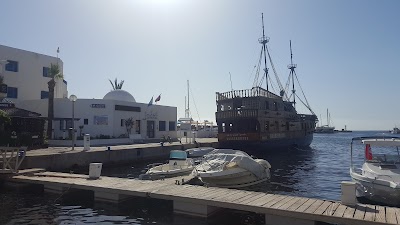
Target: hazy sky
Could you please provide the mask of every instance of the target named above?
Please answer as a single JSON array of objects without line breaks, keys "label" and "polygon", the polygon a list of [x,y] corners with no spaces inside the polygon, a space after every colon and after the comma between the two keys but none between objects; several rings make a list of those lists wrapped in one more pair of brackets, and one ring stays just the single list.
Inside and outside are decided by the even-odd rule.
[{"label": "hazy sky", "polygon": [[49,55],[56,56],[56,49],[60,46],[60,57],[63,61],[65,78],[68,82],[69,94],[74,94],[81,98],[101,98],[112,88],[108,80],[116,78],[125,80],[123,88],[131,93],[138,102],[146,102],[162,93],[160,104],[178,106],[178,117],[183,117],[186,91],[186,80],[191,81],[191,111],[194,119],[215,120],[215,92],[225,92],[231,89],[229,71],[232,75],[232,85],[234,89],[252,88],[253,78],[251,73],[257,62],[261,47],[257,40],[262,34],[260,13],[264,13],[266,34],[270,37],[269,48],[277,71],[283,84],[290,73],[286,65],[290,63],[289,40],[291,40],[300,83],[313,110],[326,124],[326,109],[329,108],[333,124],[338,129],[346,128],[354,130],[387,130],[400,125],[400,112],[399,95],[400,76],[397,67],[400,63],[400,0],[266,0],[261,1],[239,0],[137,0],[59,0],[3,0],[1,4],[0,25],[1,29],[0,44]]}]

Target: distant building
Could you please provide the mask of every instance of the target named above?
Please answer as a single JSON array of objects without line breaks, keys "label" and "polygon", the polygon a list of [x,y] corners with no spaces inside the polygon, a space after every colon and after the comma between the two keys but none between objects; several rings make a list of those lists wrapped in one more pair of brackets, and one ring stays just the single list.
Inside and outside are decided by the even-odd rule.
[{"label": "distant building", "polygon": [[[51,64],[58,64],[62,72],[63,66],[63,62],[59,58],[28,51],[1,45],[0,46],[0,73],[4,78],[4,83],[8,85],[7,96],[8,99],[16,103],[23,100],[29,100],[48,99],[48,87],[47,83],[50,81],[49,70]],[[67,87],[67,81],[60,79],[56,81],[55,93],[55,98],[65,98],[68,96]]]}]

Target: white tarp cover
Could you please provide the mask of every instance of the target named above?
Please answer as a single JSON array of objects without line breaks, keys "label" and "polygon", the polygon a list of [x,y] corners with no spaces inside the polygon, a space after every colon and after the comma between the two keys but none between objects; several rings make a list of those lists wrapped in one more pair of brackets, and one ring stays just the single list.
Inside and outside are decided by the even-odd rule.
[{"label": "white tarp cover", "polygon": [[246,153],[238,150],[224,149],[216,149],[203,156],[203,160],[200,164],[196,166],[196,170],[204,170],[209,172],[212,171],[222,171],[225,165],[231,162],[235,162],[239,167],[247,170],[251,172],[259,178],[263,178],[267,176],[267,174],[264,167],[258,163],[251,157]]}]

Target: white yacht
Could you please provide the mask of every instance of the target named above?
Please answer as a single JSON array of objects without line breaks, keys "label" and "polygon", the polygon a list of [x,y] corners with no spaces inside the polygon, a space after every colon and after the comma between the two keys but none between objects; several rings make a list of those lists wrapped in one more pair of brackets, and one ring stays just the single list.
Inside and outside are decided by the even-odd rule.
[{"label": "white yacht", "polygon": [[[400,155],[399,151],[400,141],[400,137],[390,137],[375,136],[371,137],[361,137],[352,139],[351,148],[351,161],[350,174],[352,178],[357,184],[357,197],[364,197],[370,200],[390,205],[400,205]],[[354,150],[356,143],[361,141],[363,145],[365,153],[364,156],[364,162],[361,168],[356,168],[354,156],[358,154]]]},{"label": "white yacht", "polygon": [[244,187],[252,185],[269,180],[270,176],[270,169],[271,167],[267,160],[259,159],[254,159],[244,152],[236,150],[226,149],[215,149],[215,150],[203,156],[203,159],[201,163],[194,168],[193,174],[201,179],[203,183],[209,186],[215,186],[231,188]]},{"label": "white yacht", "polygon": [[170,152],[170,156],[168,164],[165,164],[157,165],[149,169],[146,173],[139,176],[139,179],[154,179],[179,176],[185,175],[189,175],[192,171],[194,168],[194,164],[193,160],[188,158],[186,153],[185,151],[177,150],[173,150]]}]

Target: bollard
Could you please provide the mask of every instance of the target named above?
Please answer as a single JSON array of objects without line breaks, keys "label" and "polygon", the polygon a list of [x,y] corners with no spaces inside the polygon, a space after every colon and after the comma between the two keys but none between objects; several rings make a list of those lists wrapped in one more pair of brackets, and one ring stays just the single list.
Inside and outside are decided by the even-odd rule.
[{"label": "bollard", "polygon": [[357,204],[356,193],[356,183],[351,181],[342,181],[341,184],[341,203],[345,205],[353,206]]},{"label": "bollard", "polygon": [[90,150],[90,134],[85,134],[84,137],[84,148],[83,150],[87,151],[85,150]]}]

